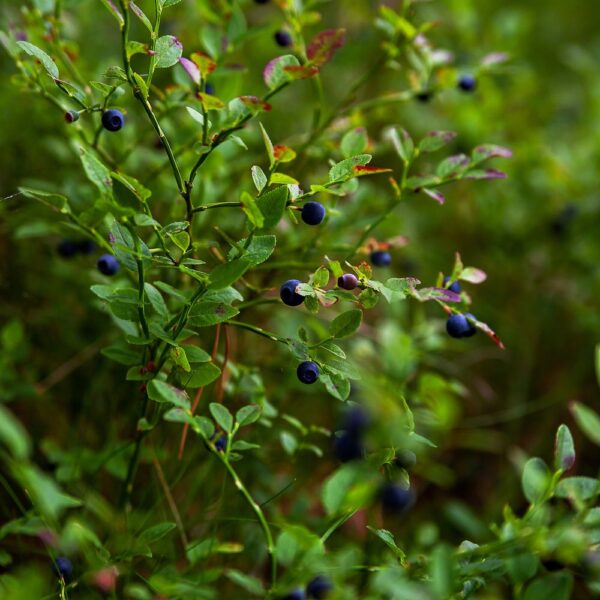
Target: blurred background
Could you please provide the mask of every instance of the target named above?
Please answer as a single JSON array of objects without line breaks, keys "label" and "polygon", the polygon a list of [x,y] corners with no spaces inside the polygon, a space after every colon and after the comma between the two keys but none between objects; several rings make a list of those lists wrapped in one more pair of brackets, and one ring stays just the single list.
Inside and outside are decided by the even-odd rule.
[{"label": "blurred background", "polygon": [[[454,52],[458,71],[472,73],[483,56],[499,50],[511,57],[494,75],[482,75],[472,95],[448,86],[426,103],[410,100],[350,115],[349,124],[366,126],[376,147],[387,125],[404,126],[416,140],[435,128],[459,133],[451,149],[459,153],[485,141],[509,147],[515,156],[497,165],[508,173],[507,181],[465,182],[447,187],[444,207],[421,195],[410,196],[376,234],[382,239],[406,234],[411,243],[394,251],[389,276],[414,276],[431,286],[440,272],[449,273],[457,250],[465,263],[485,270],[489,279],[481,286],[463,285],[473,298],[473,313],[494,327],[507,347],[502,352],[481,335],[469,341],[447,340],[442,313],[428,305],[381,303],[367,321],[365,332],[346,345],[363,372],[351,398],[368,405],[375,417],[372,445],[397,406],[397,388],[402,388],[423,432],[439,446],[421,451],[415,473],[421,498],[410,534],[424,547],[442,537],[458,544],[463,538],[491,539],[488,523],[499,520],[503,506],[525,507],[518,476],[525,456],[551,457],[555,430],[560,423],[572,424],[569,401],[593,403],[599,399],[593,357],[600,335],[600,44],[595,5],[587,0],[528,0],[450,0],[420,4],[416,19],[438,21],[428,37],[437,47]],[[65,141],[65,125],[60,114],[38,97],[21,94],[9,83],[16,70],[8,55],[0,52],[0,112],[2,116],[0,172],[0,206],[0,393],[38,441],[48,468],[60,463],[59,448],[99,454],[133,433],[131,417],[139,400],[133,383],[122,384],[125,369],[98,354],[113,337],[105,314],[90,308],[89,286],[98,280],[92,259],[63,260],[55,249],[65,230],[36,204],[14,195],[19,185],[51,181],[66,193],[78,190],[71,174],[80,166]],[[340,414],[340,403],[325,395],[315,396],[292,382],[288,356],[273,357],[272,349],[236,332],[233,361],[261,367],[263,381],[251,392],[264,394],[277,409],[334,430]],[[323,73],[323,87],[332,104],[376,58],[380,34],[373,24],[379,2],[331,2],[320,3],[324,24],[348,27],[349,41]],[[283,24],[277,8],[246,3],[244,11],[255,32],[226,62],[244,69],[219,69],[213,79],[217,96],[227,99],[243,93],[262,93],[261,67],[277,53],[271,34]],[[66,2],[65,36],[79,40],[79,70],[96,76],[119,60],[116,24],[95,1]],[[283,497],[291,517],[314,505],[319,484],[334,468],[326,438],[312,439],[327,455],[315,468],[314,457],[300,453],[245,467],[257,481],[274,490],[294,472],[297,494]],[[368,223],[390,201],[384,178],[366,180],[352,201],[339,200],[321,243],[325,248],[337,238],[356,239],[357,226]],[[294,146],[311,124],[314,87],[302,81],[274,100],[274,110],[262,119],[273,140]],[[203,192],[223,195],[231,175],[248,180],[249,166],[264,158],[256,126],[243,137],[251,148],[250,156],[225,151],[215,158]],[[193,2],[198,10],[187,14],[184,0],[164,23],[164,30],[179,36],[187,52],[200,47],[199,32],[218,2]],[[243,319],[292,336],[305,317],[258,308]],[[402,68],[381,71],[359,92],[360,100],[408,88]],[[598,452],[572,427],[578,451],[577,474],[597,476]],[[131,165],[139,173],[163,161],[148,143]],[[320,154],[315,150],[304,172],[288,171],[306,184],[318,180]],[[18,3],[3,2],[0,9],[3,28],[19,28]],[[391,150],[383,144],[374,151],[374,165],[400,168]],[[169,201],[170,180],[156,179],[155,197]],[[313,244],[309,233],[289,233],[292,244]],[[280,443],[273,432],[262,457],[273,457]],[[119,476],[124,466],[116,457],[106,477]],[[142,123],[143,115],[130,103],[130,118]],[[273,285],[301,272],[274,274]],[[331,133],[324,148],[334,148],[339,135]],[[197,491],[210,470],[187,489]],[[166,126],[173,132],[180,124],[175,116]],[[190,452],[190,462],[202,455],[202,448]],[[110,482],[99,487],[110,496]],[[175,477],[177,464],[166,471]],[[212,214],[206,224],[220,221]]]}]

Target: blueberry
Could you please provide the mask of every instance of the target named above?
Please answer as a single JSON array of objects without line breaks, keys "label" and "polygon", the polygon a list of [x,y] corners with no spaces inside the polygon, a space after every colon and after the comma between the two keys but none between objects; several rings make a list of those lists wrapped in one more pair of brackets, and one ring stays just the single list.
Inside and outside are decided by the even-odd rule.
[{"label": "blueberry", "polygon": [[72,575],[73,571],[73,566],[71,562],[67,557],[61,556],[62,557],[57,557],[54,563],[53,568],[54,573],[66,581],[69,580]]},{"label": "blueberry", "polygon": [[96,245],[90,240],[82,240],[77,242],[77,251],[82,254],[88,255],[93,253],[96,249]]},{"label": "blueberry", "polygon": [[215,88],[213,84],[209,82],[208,81],[205,85],[205,93],[210,95],[214,95],[215,93]]},{"label": "blueberry", "polygon": [[[447,289],[458,294],[461,292],[461,286],[459,282],[460,281],[454,281],[451,285],[447,287]],[[443,281],[444,288],[445,287],[446,287],[448,282],[450,281],[450,277],[445,277]]]},{"label": "blueberry", "polygon": [[300,588],[296,588],[288,594],[281,599],[284,600],[305,600],[306,597],[304,592],[305,591]]},{"label": "blueberry", "polygon": [[363,444],[359,435],[355,433],[347,431],[342,431],[338,436],[334,437],[333,449],[334,455],[340,462],[344,463],[364,458],[365,453],[365,449]]},{"label": "blueberry", "polygon": [[[467,321],[468,323],[468,331],[462,336],[465,337],[472,337],[477,331],[477,327],[469,321]],[[470,313],[465,313],[465,318],[470,319],[476,321],[477,319]]]},{"label": "blueberry", "polygon": [[288,47],[292,45],[293,41],[290,33],[284,30],[279,30],[274,34],[274,38],[277,44],[282,47]]},{"label": "blueberry", "polygon": [[353,406],[345,413],[343,421],[343,429],[353,434],[358,434],[365,430],[369,423],[369,418],[367,413],[361,406]]},{"label": "blueberry", "polygon": [[304,297],[299,294],[295,292],[296,287],[301,283],[299,280],[294,279],[286,281],[281,287],[280,290],[280,297],[284,303],[289,306],[298,306],[304,302]]},{"label": "blueberry", "polygon": [[338,278],[337,284],[340,288],[351,291],[355,289],[358,285],[358,281],[357,277],[353,274],[344,274]]},{"label": "blueberry", "polygon": [[309,598],[313,598],[319,600],[326,598],[333,589],[333,585],[331,581],[325,576],[319,575],[312,579],[308,584],[306,588],[306,593]]},{"label": "blueberry", "polygon": [[297,375],[299,380],[303,383],[308,384],[312,384],[317,381],[320,373],[318,365],[312,361],[304,361],[298,365],[297,370]]},{"label": "blueberry", "polygon": [[414,495],[410,489],[406,489],[396,484],[391,483],[387,483],[380,489],[380,498],[385,511],[393,513],[401,513],[407,510],[414,503]]},{"label": "blueberry", "polygon": [[104,254],[97,260],[97,267],[100,272],[105,275],[110,276],[115,275],[119,270],[120,266],[118,261],[113,255],[109,254]]},{"label": "blueberry", "polygon": [[370,257],[371,263],[375,266],[379,267],[383,267],[387,266],[391,264],[391,256],[389,252],[385,251],[372,251]]},{"label": "blueberry", "polygon": [[326,215],[326,211],[324,207],[321,203],[314,201],[308,201],[303,207],[301,213],[301,217],[304,222],[309,225],[318,225],[322,222]]},{"label": "blueberry", "polygon": [[72,240],[68,239],[63,239],[57,246],[57,251],[61,257],[66,258],[70,258],[76,255],[78,251],[78,247],[76,242]]},{"label": "blueberry", "polygon": [[66,122],[70,124],[78,120],[79,120],[80,116],[79,112],[74,110],[70,110],[65,113],[64,118]]},{"label": "blueberry", "polygon": [[215,443],[215,446],[218,451],[223,452],[226,450],[227,444],[227,438],[226,434],[221,434],[223,435],[220,435]]},{"label": "blueberry", "polygon": [[474,91],[477,85],[477,81],[475,77],[471,75],[462,75],[458,81],[458,88],[465,92],[470,92]]},{"label": "blueberry", "polygon": [[452,314],[448,319],[446,324],[446,328],[447,332],[451,337],[456,338],[460,338],[464,337],[469,330],[469,323],[464,315],[460,314]]},{"label": "blueberry", "polygon": [[120,130],[123,126],[125,122],[124,116],[120,110],[114,109],[110,109],[103,112],[102,117],[102,124],[105,129],[111,132],[115,132]]},{"label": "blueberry", "polygon": [[434,93],[428,90],[423,90],[415,94],[415,98],[419,101],[423,103],[426,103],[430,101]]},{"label": "blueberry", "polygon": [[417,458],[415,453],[409,450],[402,450],[397,453],[394,459],[394,463],[397,467],[402,468],[409,470],[413,468],[417,461]]}]

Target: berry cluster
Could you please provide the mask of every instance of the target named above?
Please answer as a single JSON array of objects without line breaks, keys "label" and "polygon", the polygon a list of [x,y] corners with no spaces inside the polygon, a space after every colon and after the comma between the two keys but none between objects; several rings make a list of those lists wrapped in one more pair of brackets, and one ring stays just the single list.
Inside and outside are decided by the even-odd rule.
[{"label": "berry cluster", "polygon": [[304,600],[308,598],[312,598],[316,600],[322,600],[328,597],[333,590],[333,583],[326,577],[322,575],[317,575],[307,584],[305,592],[302,588],[296,588],[285,596],[284,596],[282,600]]}]

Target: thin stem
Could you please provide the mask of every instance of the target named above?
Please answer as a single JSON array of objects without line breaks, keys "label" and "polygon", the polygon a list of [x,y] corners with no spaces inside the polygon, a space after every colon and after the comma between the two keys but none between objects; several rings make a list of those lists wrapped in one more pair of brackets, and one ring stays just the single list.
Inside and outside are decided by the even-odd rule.
[{"label": "thin stem", "polygon": [[241,202],[231,201],[224,201],[222,202],[217,202],[205,205],[198,206],[193,208],[192,212],[195,213],[202,212],[207,210],[220,208],[231,207],[239,207],[243,206]]},{"label": "thin stem", "polygon": [[273,333],[268,332],[265,330],[258,327],[245,322],[235,321],[229,320],[227,324],[250,331],[273,341],[284,343],[288,343],[285,339]]}]

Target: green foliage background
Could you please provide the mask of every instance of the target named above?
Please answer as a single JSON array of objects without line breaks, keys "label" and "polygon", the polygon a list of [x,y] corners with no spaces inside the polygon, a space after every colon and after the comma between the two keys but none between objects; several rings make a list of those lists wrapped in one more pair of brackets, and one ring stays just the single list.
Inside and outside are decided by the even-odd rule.
[{"label": "green foliage background", "polygon": [[[466,539],[482,544],[495,538],[488,524],[501,521],[505,504],[521,515],[527,508],[519,478],[527,456],[551,458],[556,427],[567,422],[576,440],[578,475],[598,477],[598,447],[576,428],[568,404],[577,400],[598,409],[598,384],[594,371],[594,349],[600,338],[600,73],[600,44],[592,2],[451,0],[420,5],[418,21],[440,20],[430,35],[437,46],[455,51],[458,65],[468,72],[488,52],[504,51],[512,58],[495,74],[481,77],[475,94],[467,95],[449,87],[427,103],[410,100],[351,115],[346,127],[366,125],[370,138],[379,139],[386,125],[402,125],[417,139],[434,129],[458,132],[452,151],[469,150],[483,141],[510,147],[514,158],[499,165],[509,176],[507,181],[460,182],[447,189],[443,207],[422,195],[410,196],[376,232],[379,240],[405,234],[411,243],[394,251],[390,277],[414,276],[432,286],[439,272],[451,272],[455,251],[489,275],[485,285],[469,287],[478,319],[493,325],[508,349],[502,353],[482,335],[462,343],[445,337],[443,314],[428,304],[379,302],[363,331],[344,346],[364,374],[351,398],[370,407],[375,420],[368,441],[375,448],[398,417],[396,391],[402,387],[424,431],[439,447],[421,451],[414,472],[420,499],[409,515],[389,523],[370,512],[371,524],[392,530],[400,547],[418,557],[443,552],[442,540],[454,546]],[[38,204],[16,195],[18,186],[40,187],[46,181],[83,206],[92,192],[66,139],[63,115],[37,96],[19,93],[9,82],[16,68],[5,52],[0,55],[1,88],[0,219],[0,396],[30,432],[39,466],[54,475],[68,493],[85,499],[93,514],[83,519],[102,541],[123,552],[129,543],[124,534],[173,519],[147,451],[137,476],[129,528],[110,524],[130,450],[114,452],[134,436],[140,400],[137,382],[124,382],[125,368],[98,353],[117,337],[88,288],[104,281],[94,270],[94,258],[60,259],[54,246],[68,232]],[[224,391],[235,407],[264,395],[273,406],[314,428],[304,442],[321,448],[323,459],[303,449],[291,455],[282,449],[281,432],[299,433],[279,416],[270,427],[255,427],[246,439],[262,446],[255,457],[240,462],[240,474],[263,502],[285,488],[269,518],[285,517],[317,532],[324,523],[318,502],[322,483],[337,467],[322,429],[335,430],[342,405],[324,392],[298,384],[288,350],[230,327],[233,369],[260,369],[262,384],[234,377]],[[189,441],[183,463],[176,460],[180,426],[167,423],[152,439],[191,539],[213,536],[246,545],[244,552],[213,556],[188,576],[205,595],[154,587],[166,597],[211,597],[213,587],[226,597],[249,594],[224,577],[213,583],[211,569],[230,568],[264,578],[253,557],[264,552],[254,523],[227,521],[228,516],[250,516],[221,467],[198,440]],[[377,57],[380,34],[373,26],[379,2],[340,0],[319,4],[323,24],[308,28],[313,33],[327,27],[347,27],[348,41],[322,73],[327,105],[332,106]],[[323,259],[314,242],[326,247],[351,240],[390,203],[385,175],[365,179],[355,200],[336,204],[339,212],[317,234],[302,225],[288,235],[312,271]],[[248,71],[219,70],[213,80],[218,96],[226,100],[245,93],[263,94],[262,67],[280,52],[271,39],[282,18],[274,6],[242,5],[254,32],[226,62],[243,64]],[[118,27],[100,2],[66,2],[65,36],[79,41],[79,70],[95,76],[120,60]],[[255,121],[241,135],[251,149],[244,155],[232,143],[212,158],[210,177],[200,183],[203,199],[226,200],[230,189],[251,189],[250,167],[266,160]],[[272,139],[296,147],[310,127],[316,99],[312,82],[302,80],[272,100],[274,110],[259,117]],[[47,557],[39,544],[6,545],[15,562],[5,567],[31,587],[14,598],[50,597],[55,585]],[[128,123],[120,138],[107,140],[107,149],[134,142],[133,131],[146,133],[130,164],[139,179],[165,162],[139,107],[126,100]],[[181,2],[166,17],[162,29],[179,37],[186,51],[198,49],[208,10],[225,11],[227,2]],[[144,578],[162,572],[166,582],[185,561],[175,533],[153,549],[154,559],[136,559]],[[377,542],[347,525],[331,542],[341,586],[356,555]],[[252,310],[244,320],[287,337],[306,321],[303,313],[269,305]],[[407,88],[403,71],[382,70],[359,92],[360,101]],[[336,152],[340,134],[328,134],[303,165],[313,184],[327,168],[327,158]],[[211,226],[240,228],[234,217],[212,210],[203,217],[196,239],[222,243]],[[184,211],[167,170],[150,185],[156,202],[171,204],[180,219]],[[1,5],[2,29],[18,29],[20,3],[7,1]],[[0,513],[7,521],[20,515],[5,487],[0,493]],[[480,598],[501,598],[522,592],[503,583],[492,585]],[[577,566],[574,597],[591,598],[599,589],[587,586]],[[277,271],[270,285],[309,273],[294,267]],[[398,167],[390,148],[375,153],[374,165]],[[571,203],[577,210],[569,225],[557,232],[556,220]],[[191,125],[180,114],[166,125],[168,134]],[[338,597],[362,598],[357,577]],[[80,569],[101,567],[98,557],[79,558]],[[202,415],[216,390],[208,386],[201,404]],[[210,353],[213,337],[211,330],[200,344]],[[173,76],[166,71],[156,75],[160,86]],[[90,587],[72,597],[97,597]],[[432,597],[451,597],[438,589]],[[126,573],[127,582],[143,582]]]}]

